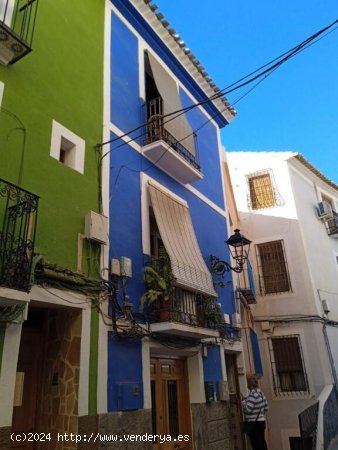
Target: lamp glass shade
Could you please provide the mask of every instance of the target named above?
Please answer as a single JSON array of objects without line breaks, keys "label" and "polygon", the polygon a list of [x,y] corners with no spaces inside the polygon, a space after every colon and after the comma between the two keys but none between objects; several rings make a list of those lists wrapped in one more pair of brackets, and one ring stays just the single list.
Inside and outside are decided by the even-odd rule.
[{"label": "lamp glass shade", "polygon": [[244,236],[240,234],[240,230],[235,228],[233,236],[232,234],[226,242],[226,243],[232,256],[234,260],[236,260],[239,265],[243,265],[248,256],[251,241]]}]

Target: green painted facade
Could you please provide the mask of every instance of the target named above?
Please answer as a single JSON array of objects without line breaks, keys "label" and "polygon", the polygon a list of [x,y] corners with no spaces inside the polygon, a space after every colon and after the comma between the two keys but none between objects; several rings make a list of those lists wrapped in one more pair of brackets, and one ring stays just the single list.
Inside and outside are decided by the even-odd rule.
[{"label": "green painted facade", "polygon": [[[0,178],[26,189],[40,197],[34,253],[41,254],[45,261],[73,271],[77,271],[78,245],[78,234],[84,232],[85,215],[91,210],[99,212],[98,155],[94,147],[102,141],[103,85],[104,1],[83,0],[79,2],[64,0],[42,0],[39,5],[32,48],[32,52],[11,66],[0,66],[0,80],[4,85],[0,116]],[[83,175],[50,156],[52,125],[53,119],[85,141],[85,162]],[[98,350],[98,314],[93,308],[90,353],[89,396],[90,412],[96,413],[96,394]],[[93,278],[99,278],[100,246],[85,242],[83,248],[83,273]],[[5,331],[0,328],[0,368]]]},{"label": "green painted facade", "polygon": [[[5,84],[0,119],[0,177],[15,184],[20,183],[20,163],[22,167],[21,187],[40,196],[35,252],[42,254],[47,261],[76,270],[77,254],[77,234],[84,232],[84,216],[90,210],[98,211],[97,156],[94,147],[102,138],[103,80],[103,21],[104,2],[88,0],[78,3],[67,0],[44,0],[39,5],[32,52],[11,66],[0,66],[0,80]],[[50,156],[51,135],[53,119],[86,141],[84,174],[78,173]],[[26,140],[24,149],[24,136],[22,124],[26,131]]]}]

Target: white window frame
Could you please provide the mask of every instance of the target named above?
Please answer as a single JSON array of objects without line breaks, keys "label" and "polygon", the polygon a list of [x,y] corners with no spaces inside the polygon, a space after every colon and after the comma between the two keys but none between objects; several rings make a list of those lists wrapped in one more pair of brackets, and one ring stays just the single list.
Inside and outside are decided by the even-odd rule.
[{"label": "white window frame", "polygon": [[85,149],[85,140],[78,136],[74,133],[53,119],[52,126],[51,145],[50,152],[50,156],[59,161],[60,159],[62,144],[65,143],[69,148],[65,150],[69,153],[67,158],[63,164],[69,167],[82,174],[84,173]]}]

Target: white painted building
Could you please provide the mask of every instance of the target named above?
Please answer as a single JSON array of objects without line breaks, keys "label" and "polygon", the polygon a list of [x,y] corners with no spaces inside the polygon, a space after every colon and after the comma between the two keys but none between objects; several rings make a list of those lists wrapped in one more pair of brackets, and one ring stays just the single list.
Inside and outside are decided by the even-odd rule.
[{"label": "white painted building", "polygon": [[[337,382],[338,356],[338,213],[338,186],[329,180],[299,154],[291,152],[228,152],[227,157],[241,225],[241,232],[253,241],[250,259],[253,265],[257,290],[257,303],[252,308],[258,331],[263,365],[263,374],[261,385],[269,400],[270,408],[268,419],[270,450],[292,450],[300,448],[299,414],[313,404],[314,412],[319,404],[317,424],[316,448],[327,448],[328,442],[333,437],[327,429],[328,420],[322,420],[328,406],[327,397],[332,401],[332,385]],[[338,433],[336,424],[333,433]]]}]

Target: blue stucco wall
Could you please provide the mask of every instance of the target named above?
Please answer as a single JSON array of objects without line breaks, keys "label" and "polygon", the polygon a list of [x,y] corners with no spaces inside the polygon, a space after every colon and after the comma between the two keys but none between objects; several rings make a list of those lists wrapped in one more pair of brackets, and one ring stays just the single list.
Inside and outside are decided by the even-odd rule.
[{"label": "blue stucco wall", "polygon": [[[111,20],[111,120],[122,132],[128,132],[139,126],[141,122],[141,103],[139,99],[139,80],[138,41],[134,34],[130,31],[116,15],[112,13]],[[136,139],[141,132],[139,131],[130,136]]]},{"label": "blue stucco wall", "polygon": [[[141,346],[141,340],[124,340],[116,338],[111,331],[108,335],[108,345],[109,349],[108,356],[108,411],[115,411],[122,409],[120,405],[125,409],[138,409],[143,407],[142,369]],[[119,388],[127,383],[132,383],[138,387],[138,394],[130,397],[127,393],[123,399],[123,390]]]},{"label": "blue stucco wall", "polygon": [[263,375],[263,370],[260,351],[258,338],[256,332],[252,329],[250,329],[250,337],[253,356],[254,361],[255,373],[255,374],[259,375]]},{"label": "blue stucco wall", "polygon": [[[133,276],[128,282],[126,290],[136,314],[139,310],[139,301],[146,288],[142,280],[142,270],[149,257],[142,252],[141,206],[141,196],[140,173],[145,173],[182,198],[187,201],[196,235],[202,254],[209,266],[210,253],[216,255],[220,258],[229,261],[229,256],[225,243],[227,226],[225,217],[183,186],[151,163],[131,146],[118,139],[110,145],[110,196],[109,200],[110,218],[109,230],[110,242],[109,259],[124,256],[132,259]],[[139,96],[139,82],[138,43],[136,37],[113,12],[111,22],[112,29],[111,34],[111,123],[118,127],[122,132],[126,132],[144,124],[144,113]],[[193,184],[194,188],[223,210],[224,204],[216,127],[200,109],[189,112],[188,119],[193,129],[199,128],[198,135],[199,155],[204,179]],[[119,401],[118,387],[127,382],[138,384],[142,382],[141,341],[117,341],[110,332],[108,346],[108,378],[109,412],[121,409]],[[206,380],[216,383],[222,379],[219,348],[210,346],[208,350],[208,355],[204,360],[204,372]],[[225,281],[227,287],[218,289],[223,312],[234,313],[234,304],[230,274],[226,274]],[[172,65],[163,49],[159,48],[152,38],[150,44],[170,67]],[[137,143],[143,143],[142,128],[131,135]],[[183,106],[187,106],[190,100],[182,90],[180,94]],[[184,76],[177,72],[180,79],[185,80]],[[111,139],[118,138],[113,133]],[[135,406],[127,403],[127,408]],[[150,36],[147,31],[143,37]],[[216,111],[209,111],[212,116]],[[118,299],[121,304],[121,293]]]},{"label": "blue stucco wall", "polygon": [[[217,132],[216,128],[207,116],[199,109],[195,108],[186,114],[188,120],[192,128],[197,134],[197,140],[200,163],[203,175],[203,179],[192,183],[195,188],[197,189],[221,208],[224,209],[225,205],[224,197],[221,189],[222,181],[220,163],[218,155],[218,147]],[[184,108],[188,107],[192,105],[192,101],[182,89],[179,91],[182,104]]]},{"label": "blue stucco wall", "polygon": [[207,356],[203,358],[203,364],[204,378],[205,382],[212,382],[216,396],[215,400],[219,398],[218,385],[219,387],[219,381],[222,380],[222,374],[220,356],[220,350],[219,346],[207,346]]}]

